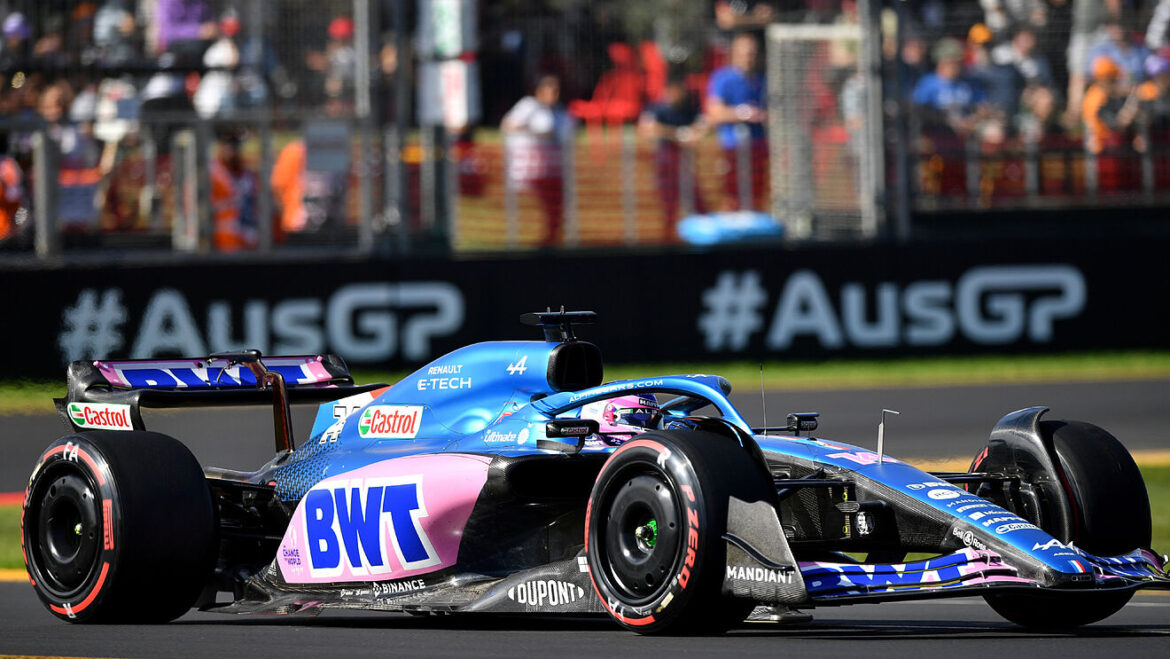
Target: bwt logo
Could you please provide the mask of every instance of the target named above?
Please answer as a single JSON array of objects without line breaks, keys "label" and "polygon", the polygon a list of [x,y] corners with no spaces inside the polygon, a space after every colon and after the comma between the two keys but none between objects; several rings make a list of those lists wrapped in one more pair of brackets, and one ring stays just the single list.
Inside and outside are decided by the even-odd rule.
[{"label": "bwt logo", "polygon": [[311,577],[341,577],[347,565],[352,575],[383,575],[393,572],[390,560],[391,552],[403,570],[412,571],[439,565],[441,560],[420,523],[427,515],[422,495],[422,475],[417,476],[352,480],[340,486],[336,481],[309,491],[304,500],[304,534],[307,546]]},{"label": "bwt logo", "polygon": [[888,348],[902,346],[937,346],[951,342],[958,334],[979,345],[1006,345],[1025,338],[1032,343],[1047,343],[1053,339],[1055,321],[1077,317],[1084,310],[1087,298],[1084,277],[1077,268],[1067,265],[1029,265],[1021,266],[980,266],[964,272],[955,283],[939,280],[915,281],[904,286],[891,282],[878,283],[871,295],[864,283],[843,283],[836,297],[830,296],[818,274],[810,270],[795,271],[784,283],[769,325],[765,327],[768,294],[757,271],[722,271],[714,286],[701,293],[705,310],[697,321],[708,351],[745,351],[753,334],[763,329],[765,344],[771,351],[788,349],[798,337],[813,337],[823,348]]}]

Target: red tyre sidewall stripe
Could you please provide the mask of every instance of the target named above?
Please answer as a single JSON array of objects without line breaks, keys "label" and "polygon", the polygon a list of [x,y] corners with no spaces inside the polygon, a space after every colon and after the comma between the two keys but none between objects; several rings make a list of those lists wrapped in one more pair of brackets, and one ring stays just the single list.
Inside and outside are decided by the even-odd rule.
[{"label": "red tyre sidewall stripe", "polygon": [[597,590],[597,586],[593,579],[592,573],[590,573],[590,579],[595,591],[598,592],[599,599],[606,610],[618,621],[623,624],[634,626],[645,626],[654,623],[655,619],[653,615],[642,618],[629,618],[613,610],[605,598],[601,596]]},{"label": "red tyre sidewall stripe", "polygon": [[[614,611],[607,599],[600,590],[594,577],[592,569],[589,569],[589,577],[595,593],[605,609],[618,621],[622,624],[639,627],[649,625],[657,621],[653,615],[641,618],[631,618]],[[598,479],[603,475],[617,456],[629,450],[640,447],[653,449],[661,455],[670,455],[669,449],[657,442],[645,439],[639,439],[624,444],[611,454],[599,472]],[[587,503],[585,526],[585,546],[588,553],[589,541],[589,529],[593,500],[592,495]],[[666,592],[673,592],[673,587]],[[660,605],[661,600],[655,603]]]},{"label": "red tyre sidewall stripe", "polygon": [[[95,599],[103,586],[109,570],[109,561],[103,561],[102,568],[95,586],[85,598],[75,606],[71,607],[72,613],[75,614],[87,608]],[[69,615],[69,611],[65,608],[54,605],[49,605],[53,611],[62,615]]]},{"label": "red tyre sidewall stripe", "polygon": [[42,465],[44,460],[57,453],[62,453],[71,452],[71,447],[76,450],[78,455],[90,468],[100,486],[104,486],[106,483],[104,474],[97,464],[89,454],[75,444],[69,443],[54,448],[46,452],[42,458]]},{"label": "red tyre sidewall stripe", "polygon": [[27,511],[29,490],[26,486],[24,501],[21,509],[20,526],[20,538],[22,558],[28,572],[31,585],[36,586],[36,581],[32,574],[28,569],[28,563],[27,552],[25,544],[24,523],[26,509]]},{"label": "red tyre sidewall stripe", "polygon": [[584,547],[587,549],[589,545],[589,521],[591,516],[593,500],[591,496],[587,502],[586,517],[584,527]]},{"label": "red tyre sidewall stripe", "polygon": [[[88,593],[77,605],[65,608],[67,602],[60,602],[60,605],[50,603],[49,608],[55,613],[65,616],[74,615],[90,606],[99,595],[112,570],[112,564],[116,557],[113,553],[113,547],[118,543],[114,540],[118,533],[118,526],[114,518],[113,504],[116,494],[109,485],[102,468],[90,453],[76,443],[70,442],[46,450],[33,473],[38,473],[50,459],[60,454],[59,460],[71,461],[70,455],[74,453],[88,468],[98,484],[101,504],[102,545],[100,551],[102,555],[102,568],[96,581]],[[28,496],[32,489],[26,489],[26,501],[22,508],[21,525],[21,538],[26,567],[29,563],[24,546],[24,513],[28,506]],[[36,582],[30,570],[30,582],[36,587]]]},{"label": "red tyre sidewall stripe", "polygon": [[594,590],[605,609],[616,619],[624,624],[635,626],[644,626],[652,623],[656,620],[653,615],[648,616],[644,618],[629,618],[613,610],[608,603],[607,598],[602,595],[594,579],[592,570],[590,570],[589,577]]},{"label": "red tyre sidewall stripe", "polygon": [[662,454],[668,454],[669,450],[661,444],[652,440],[644,439],[639,439],[624,444],[614,452],[603,466],[602,471],[612,462],[614,458],[622,453],[637,447],[644,447],[651,448]]},{"label": "red tyre sidewall stripe", "polygon": [[[981,452],[976,456],[969,468],[968,473],[973,473],[979,471],[982,463],[985,460],[989,453],[989,447],[985,446]],[[964,490],[972,493],[971,484],[965,483],[963,486]]]}]

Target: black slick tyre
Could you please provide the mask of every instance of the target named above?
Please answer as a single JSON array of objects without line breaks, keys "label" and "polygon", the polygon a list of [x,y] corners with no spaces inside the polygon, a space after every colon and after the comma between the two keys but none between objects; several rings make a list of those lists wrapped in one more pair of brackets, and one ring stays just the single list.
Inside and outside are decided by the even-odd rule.
[{"label": "black slick tyre", "polygon": [[[1052,438],[1060,471],[1059,477],[1072,514],[1073,531],[1056,538],[1096,555],[1111,556],[1150,546],[1152,533],[1150,506],[1146,489],[1139,469],[1124,446],[1108,432],[1094,425],[1077,421],[1045,420],[1040,423],[1041,434]],[[1027,627],[1045,629],[1071,628],[1099,621],[1117,612],[1132,598],[1132,591],[1065,594],[1057,593],[1002,593],[984,597],[994,610],[1009,621]],[[995,470],[995,465],[975,464],[972,471]],[[1055,532],[1041,524],[1045,531]],[[1050,519],[1056,516],[1044,514]]]},{"label": "black slick tyre", "polygon": [[61,438],[49,446],[39,458],[29,484],[22,513],[22,546],[29,575],[39,598],[56,617],[78,623],[126,622],[145,623],[170,621],[188,611],[210,578],[215,558],[213,501],[199,464],[187,448],[173,438],[153,432],[88,431]]},{"label": "black slick tyre", "polygon": [[699,634],[720,632],[743,621],[755,603],[731,598],[721,594],[726,562],[725,530],[730,496],[749,502],[775,500],[775,492],[764,470],[734,440],[722,435],[697,431],[657,431],[645,433],[614,452],[601,470],[592,491],[586,518],[586,547],[591,580],[599,598],[614,620],[628,629],[646,634]]}]

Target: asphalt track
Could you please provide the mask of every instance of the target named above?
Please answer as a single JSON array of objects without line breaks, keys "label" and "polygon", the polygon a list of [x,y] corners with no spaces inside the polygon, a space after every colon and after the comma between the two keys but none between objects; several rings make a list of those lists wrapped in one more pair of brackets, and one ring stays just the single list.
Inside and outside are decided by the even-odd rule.
[{"label": "asphalt track", "polygon": [[[317,617],[240,617],[194,612],[167,626],[96,627],[67,625],[48,615],[27,583],[0,583],[0,654],[108,657],[301,656],[369,656],[375,654],[467,657],[516,656],[670,656],[763,655],[925,658],[973,656],[1086,657],[1165,657],[1170,655],[1170,595],[1141,594],[1119,614],[1072,634],[1029,633],[1004,622],[978,598],[817,609],[812,626],[792,627],[754,622],[725,636],[693,639],[648,638],[620,630],[604,619],[515,618],[478,616],[416,618],[404,615],[327,612]],[[1170,380],[813,392],[771,392],[765,397],[769,424],[781,424],[787,411],[818,411],[822,414],[817,436],[868,446],[876,444],[876,428],[881,408],[900,410],[901,416],[887,419],[886,446],[891,455],[913,458],[967,457],[979,450],[996,419],[1010,411],[1032,405],[1050,406],[1053,418],[1076,418],[1096,423],[1115,433],[1132,451],[1170,451]],[[265,410],[221,410],[214,416],[184,411],[156,412],[146,418],[148,427],[183,438],[204,464],[251,469],[271,457],[271,418]],[[49,415],[0,417],[0,492],[22,490],[33,462],[46,443],[64,432],[60,421]],[[762,423],[760,394],[742,391],[733,397],[749,422]],[[306,436],[313,411],[294,410],[300,438]]]},{"label": "asphalt track", "polygon": [[1073,659],[1079,657],[1166,657],[1170,642],[1170,596],[1140,594],[1116,616],[1073,633],[1038,633],[1025,631],[1001,620],[978,598],[816,609],[812,625],[796,627],[750,622],[722,637],[682,638],[643,637],[620,629],[605,619],[530,618],[471,615],[425,619],[399,614],[362,614],[327,612],[317,617],[239,617],[195,611],[166,626],[71,626],[47,614],[27,584],[5,583],[0,584],[0,654],[108,657],[364,657],[380,655],[423,657],[616,657],[725,656],[854,657],[903,659],[986,656]]}]

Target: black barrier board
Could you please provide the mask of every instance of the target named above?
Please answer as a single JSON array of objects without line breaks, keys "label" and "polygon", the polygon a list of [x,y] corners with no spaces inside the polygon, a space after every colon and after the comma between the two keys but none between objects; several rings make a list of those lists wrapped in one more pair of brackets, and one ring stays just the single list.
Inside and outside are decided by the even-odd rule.
[{"label": "black barrier board", "polygon": [[677,253],[538,256],[514,259],[251,263],[190,261],[173,265],[47,268],[0,271],[7,307],[2,336],[7,349],[3,377],[56,377],[71,359],[193,356],[252,346],[267,354],[336,352],[352,365],[407,369],[462,345],[479,340],[541,338],[538,331],[518,323],[520,313],[560,307],[598,311],[599,324],[579,328],[579,335],[600,345],[607,362],[804,359],[986,353],[1011,353],[1170,347],[1170,337],[1161,324],[1170,270],[1168,239],[1078,242],[980,242]]}]

